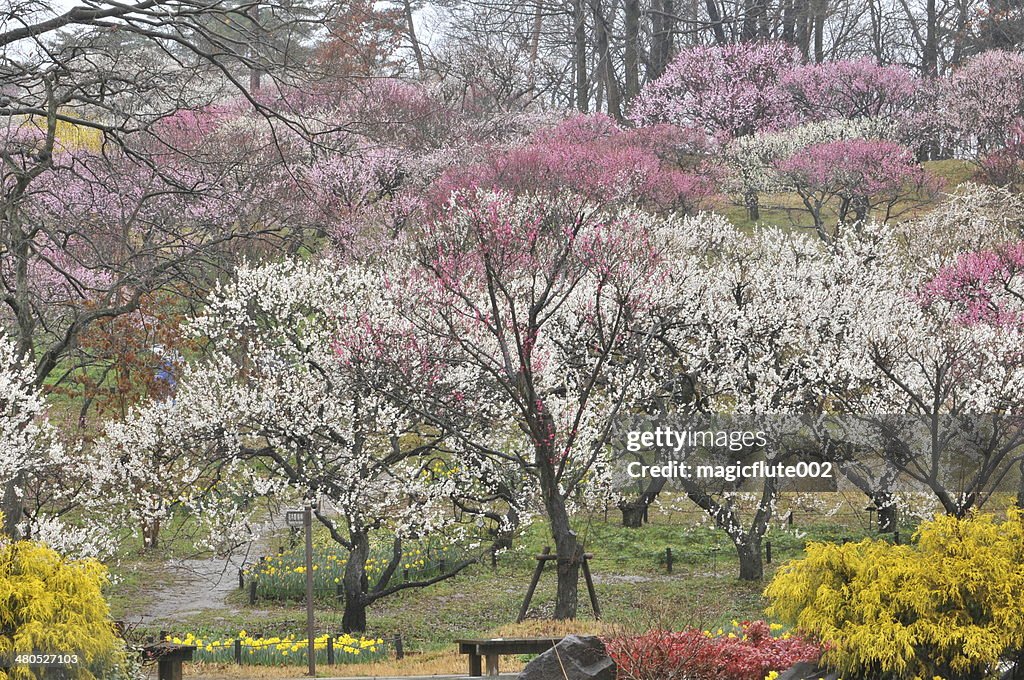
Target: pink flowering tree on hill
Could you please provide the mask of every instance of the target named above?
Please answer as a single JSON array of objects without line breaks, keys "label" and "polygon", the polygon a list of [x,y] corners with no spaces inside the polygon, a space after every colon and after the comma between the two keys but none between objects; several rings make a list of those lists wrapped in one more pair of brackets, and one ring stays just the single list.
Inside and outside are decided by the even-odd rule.
[{"label": "pink flowering tree on hill", "polygon": [[858,224],[881,211],[879,218],[886,221],[933,197],[940,186],[915,160],[911,151],[893,142],[864,139],[849,139],[812,145],[776,162],[775,167],[783,183],[798,194],[813,220],[813,227],[821,239],[827,242],[834,238],[828,229],[826,208],[835,210],[837,230],[844,224]]},{"label": "pink flowering tree on hill", "polygon": [[484,161],[455,167],[447,171],[432,188],[435,203],[443,204],[453,191],[482,189],[504,190],[515,194],[558,193],[570,191],[602,205],[635,205],[658,211],[694,212],[708,205],[714,193],[713,179],[708,172],[697,172],[674,167],[670,159],[672,138],[653,130],[638,131],[624,130],[606,116],[598,114],[593,116],[580,116],[550,130],[542,130],[533,134],[526,145],[495,149]]},{"label": "pink flowering tree on hill", "polygon": [[717,144],[764,129],[774,129],[792,122],[792,107],[788,94],[780,85],[780,75],[799,60],[793,48],[782,43],[742,43],[733,45],[689,48],[680,52],[661,77],[647,85],[633,105],[630,118],[639,124],[669,123],[701,133],[709,144]]},{"label": "pink flowering tree on hill", "polygon": [[790,95],[801,118],[807,120],[821,120],[835,118],[885,117],[897,122],[915,107],[922,84],[921,79],[909,69],[899,66],[881,66],[869,58],[854,60],[841,60],[798,66],[781,73],[780,82]]},{"label": "pink flowering tree on hill", "polygon": [[956,322],[966,325],[986,324],[1024,328],[1024,242],[1008,243],[997,249],[964,253],[952,264],[943,268],[923,288],[923,300],[927,303],[942,301],[951,305],[956,311]]},{"label": "pink flowering tree on hill", "polygon": [[[783,43],[742,43],[734,45],[689,48],[681,51],[662,76],[646,85],[630,111],[630,119],[640,126],[667,123],[680,127],[701,147],[714,151],[731,140],[760,131],[778,129],[794,122],[791,97],[780,83],[780,75],[797,63],[797,52]],[[744,199],[750,218],[755,221],[759,216],[757,192],[748,192]]]},{"label": "pink flowering tree on hill", "polygon": [[991,181],[1002,184],[1019,183],[1024,175],[1024,56],[1011,52],[992,50],[975,56],[939,83],[935,108],[936,126],[941,130],[947,143],[956,146],[959,152],[979,162],[983,170]]}]

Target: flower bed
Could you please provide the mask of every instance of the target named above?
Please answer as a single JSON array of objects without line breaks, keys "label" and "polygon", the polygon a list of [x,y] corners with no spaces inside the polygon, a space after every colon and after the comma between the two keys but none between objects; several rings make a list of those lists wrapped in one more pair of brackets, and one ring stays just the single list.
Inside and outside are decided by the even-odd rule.
[{"label": "flower bed", "polygon": [[815,642],[789,633],[776,634],[782,627],[762,621],[748,622],[734,622],[730,630],[719,629],[715,632],[693,629],[676,632],[655,630],[642,635],[612,638],[605,641],[609,653],[617,664],[620,678],[624,680],[662,680],[666,678],[686,678],[690,680],[762,680],[803,661],[817,661],[822,651]]},{"label": "flower bed", "polygon": [[[257,598],[269,600],[302,600],[305,596],[305,557],[302,547],[263,558],[243,571],[246,581],[255,580]],[[449,546],[425,543],[405,551],[390,582],[395,583],[425,579],[438,574],[443,563],[451,564],[457,557],[455,551]],[[336,597],[347,563],[347,556],[335,546],[315,546],[313,555],[314,595],[318,598]],[[381,549],[371,554],[366,563],[366,575],[372,582],[380,576],[390,560],[390,553]]]},{"label": "flower bed", "polygon": [[[165,640],[178,644],[195,645],[194,661],[209,663],[236,663],[235,651],[236,641],[241,645],[241,663],[249,665],[280,666],[305,663],[309,638],[299,637],[293,634],[267,637],[252,636],[242,629],[237,635],[223,638],[198,635],[190,632],[183,637],[167,636]],[[370,637],[356,637],[346,634],[335,636],[324,634],[313,639],[318,663],[326,665],[328,658],[328,642],[332,640],[334,664],[367,663],[383,659],[387,656],[387,649],[383,639]]]}]

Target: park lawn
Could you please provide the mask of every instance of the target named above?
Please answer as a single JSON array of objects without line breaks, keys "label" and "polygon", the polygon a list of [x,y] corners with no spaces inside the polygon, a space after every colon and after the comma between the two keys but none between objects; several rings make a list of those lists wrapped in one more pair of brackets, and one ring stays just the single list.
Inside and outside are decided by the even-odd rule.
[{"label": "park lawn", "polygon": [[[455,652],[455,638],[561,634],[576,631],[591,633],[640,632],[655,628],[676,629],[693,626],[715,631],[736,621],[763,618],[762,588],[783,561],[800,556],[807,541],[857,540],[873,534],[862,494],[829,494],[831,514],[794,499],[784,509],[794,508],[794,524],[790,528],[780,511],[766,540],[772,541],[775,560],[766,567],[766,581],[757,583],[739,582],[735,551],[723,534],[702,522],[700,511],[672,510],[679,500],[667,492],[662,503],[651,508],[650,523],[638,529],[621,528],[617,509],[577,517],[577,526],[582,540],[594,557],[592,565],[603,621],[594,624],[585,586],[580,582],[580,620],[562,625],[541,620],[552,613],[556,586],[552,568],[545,572],[536,593],[525,623],[514,625],[538,553],[550,540],[543,522],[529,527],[514,549],[501,556],[494,571],[489,564],[472,567],[456,577],[427,588],[405,590],[374,604],[368,614],[371,635],[389,640],[400,634],[409,656],[404,660],[338,666],[323,675],[356,676],[360,675],[456,673],[464,670],[466,660]],[[196,613],[179,622],[158,624],[160,629],[182,636],[189,632],[209,638],[229,637],[244,629],[251,636],[301,635],[305,621],[302,602],[261,600],[250,608],[245,591],[235,590],[225,606]],[[204,678],[273,678],[296,672],[304,657],[298,655],[287,671],[247,666],[196,664],[193,670]],[[322,632],[340,633],[341,608],[329,597],[317,601],[317,625]],[[125,614],[129,598],[114,598],[115,613]],[[673,574],[667,574],[665,548],[673,548]],[[134,630],[139,637],[157,633],[155,625]],[[502,661],[502,667],[514,671],[517,659]],[[913,525],[900,527],[904,537],[912,535]]]}]

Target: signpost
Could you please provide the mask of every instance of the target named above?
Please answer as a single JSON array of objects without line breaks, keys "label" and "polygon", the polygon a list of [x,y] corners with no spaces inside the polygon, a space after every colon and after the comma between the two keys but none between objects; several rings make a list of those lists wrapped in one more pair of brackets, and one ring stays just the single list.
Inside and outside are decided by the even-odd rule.
[{"label": "signpost", "polygon": [[303,510],[286,512],[286,524],[292,528],[303,527],[305,535],[305,582],[306,594],[308,675],[314,678],[316,674],[314,605],[313,594],[312,544],[312,503],[308,500]]}]

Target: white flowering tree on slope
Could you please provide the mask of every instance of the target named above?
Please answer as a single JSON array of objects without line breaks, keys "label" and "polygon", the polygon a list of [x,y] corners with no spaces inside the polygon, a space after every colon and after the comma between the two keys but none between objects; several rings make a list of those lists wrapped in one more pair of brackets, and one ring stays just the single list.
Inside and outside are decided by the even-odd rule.
[{"label": "white flowering tree on slope", "polygon": [[632,210],[606,216],[572,195],[515,198],[505,193],[456,194],[436,218],[427,223],[406,250],[412,263],[389,288],[404,321],[401,328],[381,328],[392,346],[404,348],[390,363],[406,384],[392,395],[450,436],[450,444],[461,460],[513,471],[533,481],[558,556],[555,618],[572,618],[577,614],[579,572],[584,548],[570,518],[575,499],[600,491],[608,469],[608,433],[625,404],[632,404],[647,387],[641,379],[653,310],[662,304],[657,247],[651,234],[672,224]]},{"label": "white flowering tree on slope", "polygon": [[[151,404],[126,421],[111,424],[99,447],[126,462],[122,487],[148,499],[133,504],[135,512],[167,513],[174,505],[201,512],[224,527],[252,522],[262,500],[324,499],[314,516],[348,554],[342,581],[345,603],[342,625],[346,631],[365,631],[367,606],[402,589],[425,586],[453,576],[477,560],[482,552],[469,551],[438,574],[420,580],[400,578],[404,543],[454,525],[453,502],[485,492],[486,476],[460,467],[442,449],[444,430],[422,428],[414,414],[382,397],[389,391],[366,383],[379,346],[371,321],[390,317],[379,293],[384,283],[373,268],[285,263],[240,269],[233,282],[217,291],[193,327],[210,342],[209,355],[192,365],[181,380],[174,400]],[[390,548],[384,569],[372,578],[366,567],[373,548],[383,541]]]},{"label": "white flowering tree on slope", "polygon": [[[104,521],[100,497],[94,492],[104,481],[104,469],[79,445],[64,442],[48,419],[48,407],[36,383],[36,375],[31,365],[18,350],[15,343],[0,334],[0,485],[4,490],[4,502],[23,508],[23,513],[12,522],[19,536],[45,542],[61,552],[83,556],[97,556],[110,552],[115,539],[113,526]],[[70,506],[77,508],[84,522],[69,523],[51,509]]]},{"label": "white flowering tree on slope", "polygon": [[906,477],[931,492],[945,513],[960,516],[984,504],[1013,472],[1024,437],[1020,416],[1024,403],[1024,365],[1021,361],[1021,329],[1013,324],[964,322],[960,301],[942,296],[946,283],[942,268],[905,260],[892,248],[869,264],[848,261],[836,265],[848,271],[858,266],[874,283],[862,288],[857,307],[850,306],[851,321],[843,343],[833,346],[833,404],[870,425],[884,449],[886,460]]},{"label": "white flowering tree on slope", "polygon": [[[708,217],[692,224],[689,238],[702,242],[700,257],[684,256],[693,244],[666,244],[673,272],[667,284],[677,305],[667,310],[659,331],[658,370],[665,375],[688,375],[696,396],[679,414],[724,415],[768,433],[768,446],[725,452],[724,464],[749,456],[763,456],[769,464],[784,462],[801,443],[788,436],[799,430],[800,417],[816,413],[820,407],[814,388],[819,368],[810,359],[811,333],[832,321],[829,310],[820,304],[818,290],[824,257],[821,247],[806,237],[766,228],[751,236],[742,234],[721,217]],[[761,545],[774,511],[779,491],[779,479],[769,476],[755,482],[753,515],[744,520],[739,490],[752,482],[679,478],[674,480],[729,538],[738,552],[741,579],[756,580],[763,576]]]}]

